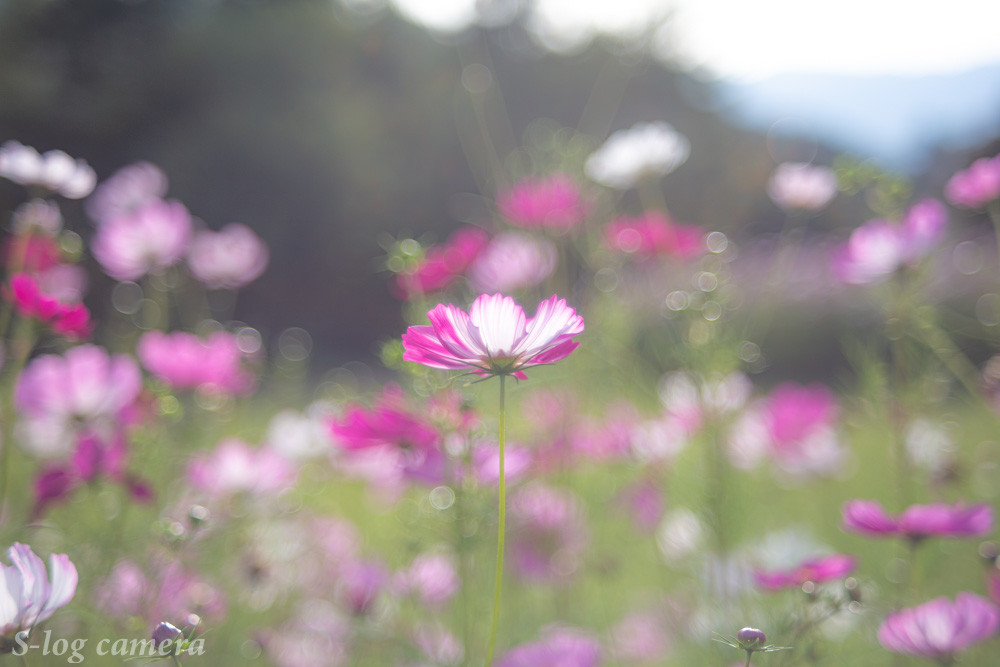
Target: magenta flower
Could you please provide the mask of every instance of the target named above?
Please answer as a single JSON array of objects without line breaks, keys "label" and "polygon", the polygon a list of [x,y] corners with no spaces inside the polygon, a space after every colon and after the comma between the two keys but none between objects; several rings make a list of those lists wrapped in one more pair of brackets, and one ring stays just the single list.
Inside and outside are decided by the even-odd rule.
[{"label": "magenta flower", "polygon": [[850,574],[856,568],[856,558],[841,553],[807,560],[792,568],[782,570],[758,571],[754,574],[756,582],[761,588],[772,591],[788,588],[798,588],[808,581],[816,584],[841,579]]},{"label": "magenta flower", "polygon": [[190,333],[179,331],[167,334],[159,331],[150,331],[142,335],[137,346],[137,355],[145,368],[176,390],[198,389],[205,392],[229,395],[247,395],[255,389],[255,378],[244,366],[248,355],[241,350],[237,337],[227,332],[219,331],[204,339]]},{"label": "magenta flower", "polygon": [[135,211],[108,220],[101,225],[92,241],[92,253],[108,275],[120,281],[136,280],[150,273],[158,273],[180,261],[188,250],[192,229],[191,217],[186,208],[178,202],[153,200]]},{"label": "magenta flower", "polygon": [[146,205],[157,202],[166,195],[168,184],[167,176],[160,168],[148,162],[139,162],[120,169],[98,186],[95,192],[86,202],[86,209],[91,218],[99,224],[106,222],[115,218],[132,215]]},{"label": "magenta flower", "polygon": [[453,305],[440,304],[428,313],[431,326],[411,326],[403,337],[404,359],[436,368],[469,371],[483,375],[513,375],[520,379],[527,379],[523,370],[534,366],[554,363],[568,356],[580,344],[571,339],[584,331],[584,319],[555,295],[539,304],[535,317],[527,318],[522,308],[510,297],[483,294],[474,301],[468,314]]},{"label": "magenta flower", "polygon": [[61,252],[57,242],[52,236],[36,233],[26,233],[6,238],[3,248],[3,260],[8,272],[23,271],[34,274],[48,270],[58,265],[61,259]]},{"label": "magenta flower", "polygon": [[553,273],[557,262],[557,250],[551,242],[541,239],[534,239],[521,233],[509,232],[495,236],[480,256],[473,262],[468,271],[468,277],[476,291],[487,292],[507,292],[532,287],[541,283]]},{"label": "magenta flower", "polygon": [[933,659],[945,664],[950,664],[956,654],[964,650],[972,644],[992,638],[1000,627],[1000,609],[990,601],[970,593],[959,593],[953,601],[943,596],[913,608],[902,609],[889,615],[878,630],[878,638],[883,647],[893,652]]},{"label": "magenta flower", "polygon": [[392,478],[399,474],[409,479],[432,484],[440,483],[443,479],[444,460],[441,451],[441,435],[423,416],[407,408],[401,389],[390,385],[371,409],[356,405],[349,406],[341,417],[331,421],[330,428],[336,445],[347,452],[348,469],[353,468],[365,477],[365,469],[350,465],[366,461],[374,453],[377,460],[387,464],[393,462],[389,467],[379,465],[381,475],[393,475],[380,478],[384,485],[393,485],[397,480]]},{"label": "magenta flower", "polygon": [[855,500],[847,502],[843,508],[843,526],[845,530],[875,537],[892,536],[904,537],[915,540],[931,537],[974,538],[988,536],[993,530],[993,512],[991,507],[984,503],[967,506],[961,503],[951,506],[937,503],[911,506],[897,519],[888,515],[880,504],[874,501]]},{"label": "magenta flower", "polygon": [[564,233],[579,225],[587,215],[589,207],[584,200],[576,183],[567,174],[557,173],[544,178],[521,180],[510,188],[499,192],[497,196],[497,208],[501,215],[516,226],[528,228],[544,229],[557,233]]},{"label": "magenta flower", "polygon": [[510,650],[498,659],[495,667],[537,667],[543,665],[550,667],[597,667],[601,664],[602,654],[601,644],[591,634],[569,627],[551,626],[543,629],[543,636],[539,641],[522,644]]},{"label": "magenta flower", "polygon": [[18,273],[11,278],[9,289],[4,290],[5,294],[13,304],[18,314],[25,318],[32,319],[48,327],[56,334],[71,340],[79,340],[89,337],[92,328],[89,311],[82,303],[67,303],[44,292],[34,277],[24,273]]},{"label": "magenta flower", "polygon": [[966,169],[955,173],[945,186],[945,196],[952,204],[969,208],[980,208],[1000,197],[1000,155],[992,158],[982,158],[977,160]]},{"label": "magenta flower", "polygon": [[16,543],[7,550],[11,566],[0,563],[0,636],[8,637],[19,631],[29,631],[37,624],[49,619],[55,611],[71,601],[76,591],[78,576],[76,568],[66,555],[50,554],[48,573],[43,561],[26,545]]},{"label": "magenta flower", "polygon": [[405,300],[410,300],[421,297],[425,294],[446,288],[464,274],[473,261],[480,255],[487,245],[489,239],[487,233],[477,227],[467,226],[455,231],[446,243],[428,248],[422,261],[416,266],[397,275],[391,289],[396,297]]},{"label": "magenta flower", "polygon": [[187,473],[188,481],[195,488],[217,498],[230,496],[239,493],[247,493],[253,495],[277,495],[294,486],[299,472],[289,461],[273,450],[266,447],[255,448],[236,438],[229,438],[220,442],[212,453],[196,455],[189,463]]},{"label": "magenta flower", "polygon": [[203,229],[194,235],[188,255],[188,263],[191,273],[210,289],[238,289],[248,284],[261,275],[267,266],[269,255],[268,248],[258,236],[247,226],[239,223],[230,223],[217,232]]},{"label": "magenta flower", "polygon": [[778,166],[768,184],[768,194],[777,205],[786,210],[816,211],[827,205],[837,193],[837,178],[830,168],[801,163],[788,162]]},{"label": "magenta flower", "polygon": [[697,226],[677,224],[658,211],[650,211],[639,217],[620,217],[609,223],[605,231],[605,243],[611,250],[632,254],[641,259],[647,259],[658,256],[688,259],[702,255],[705,251],[703,241],[704,231]]}]

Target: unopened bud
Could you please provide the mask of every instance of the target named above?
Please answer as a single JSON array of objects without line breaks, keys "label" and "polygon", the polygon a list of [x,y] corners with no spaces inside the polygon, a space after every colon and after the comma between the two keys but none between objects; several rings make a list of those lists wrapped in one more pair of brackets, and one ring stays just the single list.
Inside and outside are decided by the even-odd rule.
[{"label": "unopened bud", "polygon": [[743,650],[752,651],[762,649],[766,644],[766,637],[765,633],[758,629],[747,627],[740,630],[737,634],[737,640]]},{"label": "unopened bud", "polygon": [[177,639],[183,632],[169,622],[160,622],[153,631],[152,636],[155,647],[160,648],[165,643],[171,642]]}]

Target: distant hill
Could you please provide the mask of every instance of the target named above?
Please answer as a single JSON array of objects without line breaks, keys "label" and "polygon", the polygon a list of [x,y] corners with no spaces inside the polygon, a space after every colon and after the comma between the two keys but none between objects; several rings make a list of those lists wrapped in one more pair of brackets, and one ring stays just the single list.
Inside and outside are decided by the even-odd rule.
[{"label": "distant hill", "polygon": [[872,157],[888,167],[912,173],[922,170],[927,156],[935,146],[955,150],[979,145],[1000,134],[1000,68],[1000,64],[955,74],[916,77],[789,74],[747,84],[717,83],[726,116],[752,129],[766,130],[778,120],[787,118],[811,126],[818,139],[863,157]]}]

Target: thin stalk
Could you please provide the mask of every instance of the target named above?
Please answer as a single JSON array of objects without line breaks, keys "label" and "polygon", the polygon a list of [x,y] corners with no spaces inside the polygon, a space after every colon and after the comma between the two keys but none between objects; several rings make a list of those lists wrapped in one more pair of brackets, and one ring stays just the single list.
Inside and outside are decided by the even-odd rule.
[{"label": "thin stalk", "polygon": [[1000,266],[1000,202],[994,201],[988,205],[988,215],[993,225],[998,251],[998,266]]},{"label": "thin stalk", "polygon": [[749,667],[751,660],[752,655],[752,651],[747,651],[747,657],[746,662],[744,667]]},{"label": "thin stalk", "polygon": [[504,550],[505,526],[505,469],[504,465],[505,443],[505,375],[501,374],[500,379],[499,447],[499,475],[498,482],[499,504],[499,525],[493,612],[486,664],[486,667],[490,667],[495,648],[501,600]]},{"label": "thin stalk", "polygon": [[23,324],[20,328],[23,334],[13,339],[10,344],[10,350],[13,354],[13,360],[10,366],[5,390],[2,417],[2,442],[0,442],[0,512],[4,511],[8,487],[10,462],[9,453],[14,444],[15,394],[18,380],[25,366],[35,342],[35,329],[29,320],[23,320]]}]

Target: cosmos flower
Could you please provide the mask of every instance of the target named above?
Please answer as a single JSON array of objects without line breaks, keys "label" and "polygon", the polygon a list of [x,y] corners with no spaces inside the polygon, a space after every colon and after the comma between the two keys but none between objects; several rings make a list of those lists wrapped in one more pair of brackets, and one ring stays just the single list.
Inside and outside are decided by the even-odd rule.
[{"label": "cosmos flower", "polygon": [[108,275],[120,281],[136,280],[150,273],[158,273],[180,261],[188,250],[192,231],[192,220],[187,210],[180,202],[154,200],[131,212],[108,220],[102,223],[92,241],[92,253]]},{"label": "cosmos flower", "polygon": [[590,634],[574,628],[563,626],[550,626],[543,629],[543,635],[540,640],[519,645],[509,650],[496,661],[496,667],[536,667],[542,665],[554,667],[596,667],[601,664],[602,652],[601,644]]},{"label": "cosmos flower", "polygon": [[268,263],[269,251],[263,241],[247,226],[239,223],[230,223],[217,232],[209,230],[200,230],[194,235],[188,255],[188,265],[193,275],[210,289],[238,289],[250,283],[262,274]]},{"label": "cosmos flower", "polygon": [[510,539],[510,553],[513,571],[523,580],[537,582],[566,582],[576,571],[588,544],[589,538],[586,521],[578,498],[570,492],[547,486],[537,482],[518,489],[511,499],[512,529]]},{"label": "cosmos flower", "polygon": [[448,554],[431,552],[418,555],[407,568],[396,573],[392,580],[394,592],[398,595],[412,595],[424,605],[433,608],[439,608],[455,596],[460,588],[461,583],[453,557]]},{"label": "cosmos flower", "polygon": [[654,257],[673,257],[679,259],[690,259],[704,254],[705,250],[703,242],[704,231],[697,226],[677,224],[660,212],[650,211],[639,217],[619,217],[609,223],[605,231],[605,242],[607,247],[614,251],[632,254],[641,259],[648,259]]},{"label": "cosmos flower", "polygon": [[972,644],[989,639],[995,635],[1000,625],[1000,609],[989,601],[972,593],[958,593],[954,601],[946,597],[941,597],[912,608],[903,609],[889,615],[878,630],[878,638],[883,647],[893,652],[933,659],[949,665],[955,654],[962,651]]},{"label": "cosmos flower", "polygon": [[931,537],[973,538],[989,536],[993,528],[993,512],[991,507],[984,503],[967,506],[961,503],[952,506],[938,503],[922,505],[912,505],[897,519],[887,514],[877,501],[854,500],[846,503],[843,508],[843,526],[845,530],[873,537],[893,536],[904,537],[915,540]]},{"label": "cosmos flower", "polygon": [[90,312],[82,303],[67,303],[44,292],[34,277],[25,273],[18,273],[11,278],[9,289],[4,290],[6,296],[13,304],[19,315],[26,318],[35,320],[49,327],[54,333],[72,340],[79,340],[89,337],[91,330]]},{"label": "cosmos flower", "polygon": [[0,636],[8,637],[19,631],[30,630],[37,624],[50,618],[55,611],[71,601],[76,591],[78,576],[76,568],[66,555],[52,554],[49,559],[48,573],[43,561],[26,545],[16,543],[7,550],[11,565],[0,564]]},{"label": "cosmos flower", "polygon": [[563,233],[575,227],[586,217],[589,207],[582,197],[578,186],[567,174],[555,173],[545,178],[523,179],[510,188],[499,192],[497,196],[497,208],[501,215],[513,224],[520,227],[546,229],[556,233]]},{"label": "cosmos flower", "polygon": [[218,331],[204,339],[190,333],[179,331],[169,333],[150,331],[142,335],[137,346],[137,355],[145,368],[175,389],[183,390],[192,389],[227,395],[245,395],[251,393],[255,387],[255,378],[243,365],[248,355],[241,350],[237,337],[228,332]]},{"label": "cosmos flower", "polygon": [[131,215],[148,204],[161,200],[166,194],[168,186],[167,175],[158,167],[148,162],[139,162],[120,169],[98,186],[93,195],[85,203],[87,212],[92,219],[99,224],[118,217]]},{"label": "cosmos flower", "polygon": [[522,308],[511,298],[499,294],[489,295],[483,294],[474,301],[468,313],[452,305],[440,304],[428,313],[431,325],[411,326],[403,336],[404,359],[436,368],[469,371],[484,375],[511,375],[526,380],[523,370],[534,366],[553,363],[566,357],[580,344],[571,339],[584,331],[584,319],[556,295],[539,304],[534,318],[527,318]]},{"label": "cosmos flower", "polygon": [[514,232],[508,232],[496,236],[468,269],[468,276],[475,290],[486,292],[509,292],[538,285],[553,273],[557,262],[557,250],[551,242]]},{"label": "cosmos flower", "polygon": [[788,210],[816,211],[827,205],[837,193],[837,180],[833,171],[829,168],[802,163],[787,162],[778,166],[768,184],[768,194],[779,207]]},{"label": "cosmos flower", "polygon": [[420,263],[396,276],[391,289],[396,297],[405,300],[411,300],[422,296],[427,293],[444,289],[462,276],[471,264],[487,246],[489,238],[485,231],[476,227],[468,226],[457,230],[451,235],[446,243],[429,247]]},{"label": "cosmos flower", "polygon": [[604,144],[586,160],[585,169],[587,176],[596,182],[621,190],[631,188],[646,177],[663,176],[673,171],[687,160],[690,152],[690,144],[687,138],[667,123],[658,122],[654,123],[640,123],[627,130],[621,130],[612,134]]},{"label": "cosmos flower", "polygon": [[945,186],[945,197],[953,204],[973,209],[980,208],[1000,197],[1000,155],[992,158],[982,158],[977,160],[966,169],[955,173]]},{"label": "cosmos flower", "polygon": [[297,468],[277,452],[267,447],[252,447],[238,438],[229,438],[220,442],[211,453],[196,455],[189,463],[187,472],[188,480],[192,486],[214,497],[224,497],[239,493],[248,493],[252,495],[278,495],[294,485],[298,475]]},{"label": "cosmos flower", "polygon": [[766,590],[778,590],[788,588],[797,588],[806,582],[821,583],[844,578],[853,571],[856,566],[856,559],[850,555],[835,554],[807,560],[792,568],[780,570],[756,571],[754,575],[757,585]]}]

